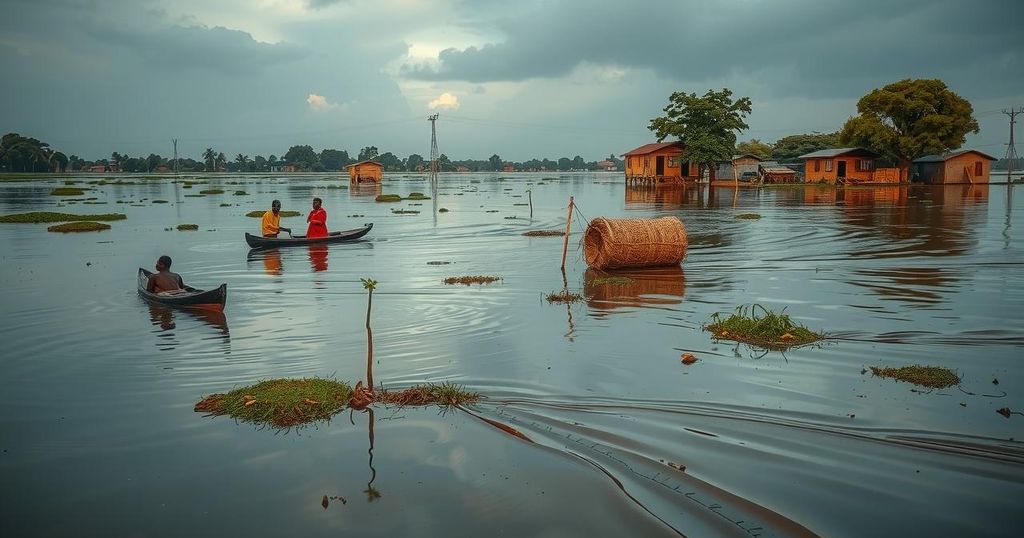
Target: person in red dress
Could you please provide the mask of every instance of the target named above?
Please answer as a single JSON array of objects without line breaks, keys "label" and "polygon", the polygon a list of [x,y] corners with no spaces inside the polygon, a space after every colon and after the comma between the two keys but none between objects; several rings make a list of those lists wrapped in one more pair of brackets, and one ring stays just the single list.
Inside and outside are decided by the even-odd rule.
[{"label": "person in red dress", "polygon": [[326,211],[321,206],[322,200],[316,196],[313,200],[313,208],[306,219],[309,224],[306,235],[307,238],[319,238],[328,236],[328,230],[326,225],[327,215]]}]

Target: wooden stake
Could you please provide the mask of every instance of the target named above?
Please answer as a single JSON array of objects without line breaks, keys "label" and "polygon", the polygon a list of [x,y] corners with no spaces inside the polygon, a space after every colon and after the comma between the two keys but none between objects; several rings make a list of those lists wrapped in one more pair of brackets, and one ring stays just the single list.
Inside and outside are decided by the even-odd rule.
[{"label": "wooden stake", "polygon": [[532,190],[527,190],[529,203],[530,213],[530,217],[532,220],[533,215],[532,198]]},{"label": "wooden stake", "polygon": [[567,252],[568,241],[569,239],[570,229],[574,204],[574,198],[570,196],[568,207],[568,215],[563,247],[562,259],[561,264],[561,269],[564,271]]}]

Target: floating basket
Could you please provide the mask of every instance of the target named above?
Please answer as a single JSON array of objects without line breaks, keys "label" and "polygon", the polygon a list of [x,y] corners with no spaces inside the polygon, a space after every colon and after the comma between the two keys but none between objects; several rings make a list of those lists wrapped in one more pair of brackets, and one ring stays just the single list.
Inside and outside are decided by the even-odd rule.
[{"label": "floating basket", "polygon": [[591,221],[584,235],[584,254],[588,266],[601,269],[614,268],[661,266],[678,265],[684,257],[688,243],[686,231],[682,221],[676,217],[665,217],[656,219],[613,219],[597,218]]}]

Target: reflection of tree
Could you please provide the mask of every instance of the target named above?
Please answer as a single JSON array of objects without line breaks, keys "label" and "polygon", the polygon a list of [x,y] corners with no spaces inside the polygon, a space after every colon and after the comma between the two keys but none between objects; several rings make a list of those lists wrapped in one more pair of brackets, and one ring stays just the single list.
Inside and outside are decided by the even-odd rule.
[{"label": "reflection of tree", "polygon": [[369,450],[368,448],[369,460],[369,466],[371,473],[370,478],[367,484],[367,489],[363,491],[367,496],[367,502],[373,502],[381,497],[381,492],[372,486],[376,478],[376,471],[373,465],[374,433],[374,412],[372,408],[367,408],[366,412],[369,412],[368,430]]}]

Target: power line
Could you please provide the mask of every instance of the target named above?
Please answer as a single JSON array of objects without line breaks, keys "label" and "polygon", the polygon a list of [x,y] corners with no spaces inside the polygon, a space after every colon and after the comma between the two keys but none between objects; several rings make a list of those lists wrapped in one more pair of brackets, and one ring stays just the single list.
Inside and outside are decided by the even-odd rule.
[{"label": "power line", "polygon": [[1006,153],[1007,167],[1007,179],[1008,185],[1013,183],[1013,176],[1014,165],[1017,158],[1014,139],[1014,128],[1017,115],[1024,113],[1024,106],[1016,109],[1005,110],[1001,111],[1009,117],[1009,140]]}]

